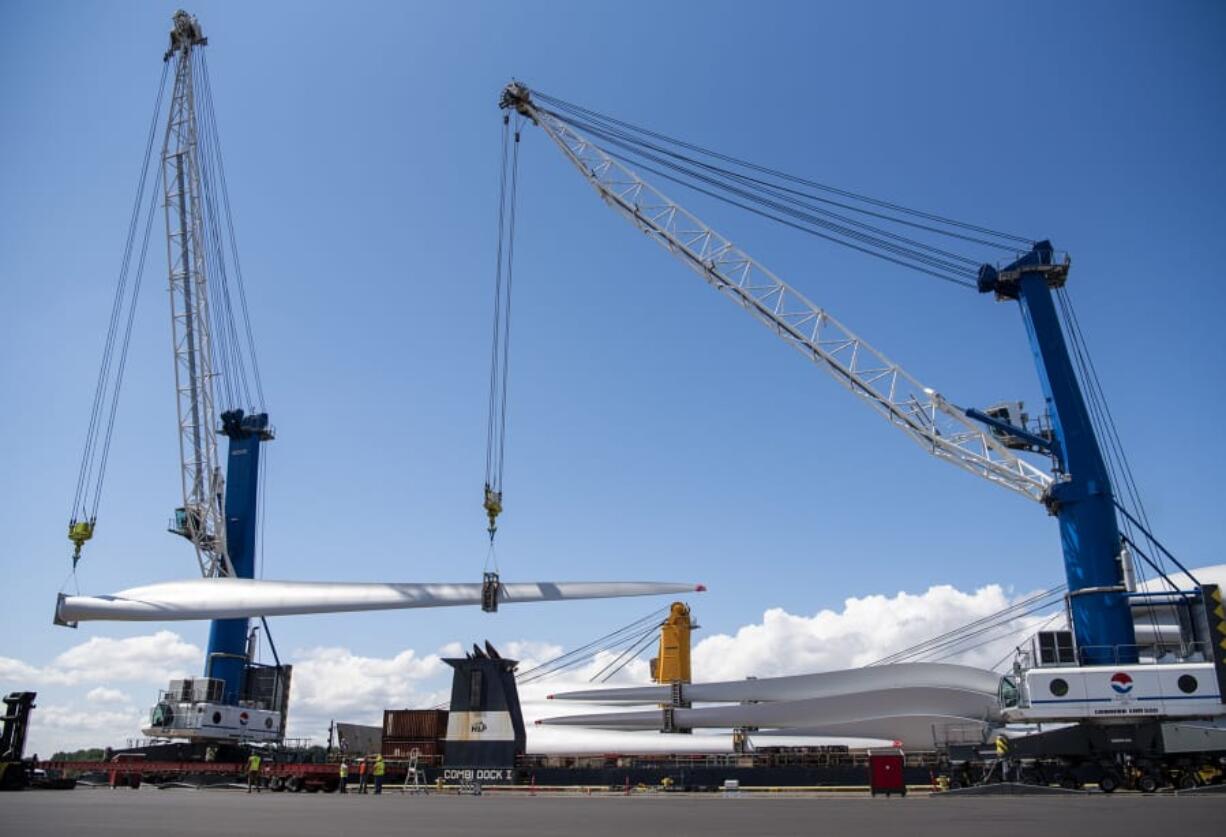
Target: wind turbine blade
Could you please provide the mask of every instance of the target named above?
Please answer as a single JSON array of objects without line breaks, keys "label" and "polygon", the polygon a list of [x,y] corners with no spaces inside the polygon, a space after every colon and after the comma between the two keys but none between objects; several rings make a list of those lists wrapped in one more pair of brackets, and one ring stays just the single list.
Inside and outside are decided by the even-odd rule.
[{"label": "wind turbine blade", "polygon": [[[942,687],[972,690],[995,696],[1002,675],[984,669],[945,663],[900,663],[889,665],[788,676],[688,684],[681,685],[683,700],[692,703],[798,700],[905,687]],[[665,704],[672,700],[672,686],[643,686],[637,687],[585,690],[550,695],[550,699],[608,704]]]},{"label": "wind turbine blade", "polygon": [[[229,578],[201,578],[148,585],[101,596],[59,596],[55,621],[66,624],[90,620],[113,621],[159,621],[208,620],[268,616],[476,605],[481,605],[481,583],[348,583],[262,580]],[[638,582],[530,582],[501,584],[500,603],[507,604],[690,593],[703,589],[701,585],[676,583]]]}]

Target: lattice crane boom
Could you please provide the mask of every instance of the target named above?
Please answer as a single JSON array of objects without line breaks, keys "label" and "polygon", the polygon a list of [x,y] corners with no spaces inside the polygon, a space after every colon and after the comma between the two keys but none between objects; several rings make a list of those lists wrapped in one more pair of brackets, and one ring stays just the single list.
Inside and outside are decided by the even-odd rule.
[{"label": "lattice crane boom", "polygon": [[162,180],[166,223],[183,503],[171,528],[193,542],[202,575],[209,577],[235,575],[227,553],[224,508],[224,482],[218,458],[213,388],[214,380],[209,308],[209,293],[198,146],[196,95],[193,83],[194,49],[207,43],[195,18],[184,11],[176,12],[166,60],[175,60],[175,78],[162,154]]},{"label": "lattice crane boom", "polygon": [[514,109],[541,127],[607,204],[701,276],[708,284],[731,298],[793,348],[830,373],[839,382],[931,454],[994,483],[1043,503],[1054,480],[1048,473],[1018,456],[960,408],[923,384],[737,246],[634,173],[569,124],[536,106],[527,87],[514,82],[505,89],[501,106]]}]

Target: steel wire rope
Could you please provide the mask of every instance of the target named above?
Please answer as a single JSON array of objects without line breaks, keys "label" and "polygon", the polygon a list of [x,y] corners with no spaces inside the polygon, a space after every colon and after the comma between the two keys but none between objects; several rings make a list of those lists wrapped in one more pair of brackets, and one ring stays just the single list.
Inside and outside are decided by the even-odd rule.
[{"label": "steel wire rope", "polygon": [[147,134],[145,148],[126,238],[93,399],[78,478],[72,503],[72,521],[76,522],[78,511],[84,515],[89,502],[88,493],[90,484],[93,480],[99,421],[101,417],[102,406],[111,387],[110,373],[117,328],[125,298],[133,246],[145,197],[145,191],[169,68],[169,64],[164,63],[155,100],[155,106]]},{"label": "steel wire rope", "polygon": [[203,69],[204,97],[214,139],[224,215],[226,222],[241,312],[248,344],[248,350],[255,387],[259,401],[258,408],[263,412],[266,408],[266,402],[256,350],[245,289],[245,281],[239,257],[227,180],[225,174],[224,164],[211,87],[211,81],[207,68],[207,57],[201,52]]},{"label": "steel wire rope", "polygon": [[[197,97],[198,123],[198,161],[200,165],[202,198],[206,222],[202,226],[206,241],[206,254],[212,257],[212,271],[207,263],[204,282],[217,290],[216,315],[211,309],[212,331],[216,338],[216,354],[221,358],[222,384],[231,408],[239,406],[251,408],[252,402],[246,365],[235,319],[226,260],[226,240],[221,225],[216,184],[219,180],[220,148],[213,115],[207,100],[207,74],[202,60],[195,65],[197,83],[202,95]],[[216,278],[217,282],[209,282],[209,271]]]},{"label": "steel wire rope", "polygon": [[1061,616],[1062,612],[1057,612],[1050,617],[1033,632],[1023,639],[1022,643],[1016,646],[1004,655],[1004,656],[989,668],[994,671],[1008,659],[1018,653],[1025,642],[1032,639],[1039,633],[1047,629],[1051,623]]},{"label": "steel wire rope", "polygon": [[[680,173],[764,206],[861,243],[862,246],[801,226],[728,197],[667,174],[640,160],[597,146],[603,152],[612,157],[729,204],[824,239],[969,288],[977,287],[970,278],[976,274],[967,267],[952,263],[946,259],[921,252],[913,247],[906,247],[823,219],[810,212],[803,212],[783,205],[779,202],[727,184],[673,163],[628,147],[618,140],[602,137],[609,142],[634,154],[647,158]],[[971,265],[978,261],[952,254]],[[884,235],[913,241],[883,230]],[[900,259],[907,259],[929,266],[923,267]],[[898,259],[885,254],[893,252]],[[929,247],[921,242],[915,242],[924,247]],[[887,253],[877,252],[874,247]]]},{"label": "steel wire rope", "polygon": [[258,578],[263,579],[265,567],[265,537],[267,514],[266,510],[267,502],[267,490],[268,472],[270,468],[270,463],[267,446],[261,444],[258,448],[261,454],[261,459],[259,473],[259,505],[257,519],[257,536],[259,540],[258,561]]},{"label": "steel wire rope", "polygon": [[[595,648],[602,651],[611,644],[616,644],[620,635],[639,630],[648,622],[657,622],[669,611],[666,607],[657,609],[646,615],[626,625],[548,661],[543,662],[523,673],[520,678],[522,683],[526,679],[530,680],[548,673],[541,670]],[[579,659],[589,659],[590,655]]]},{"label": "steel wire rope", "polygon": [[649,623],[642,620],[635,624],[619,631],[602,643],[575,650],[534,668],[521,678],[521,682],[528,683],[550,678],[564,671],[592,661],[600,654],[622,648],[628,642],[641,637],[645,628],[649,632],[658,627],[658,617]]},{"label": "steel wire rope", "polygon": [[[1041,603],[983,631],[966,637],[954,644],[946,648],[934,650],[922,656],[925,661],[939,662],[971,651],[989,643],[1003,639],[1010,633],[1015,633],[1018,629],[1015,623],[1020,620],[1043,611],[1058,604],[1060,600],[1054,600]],[[961,643],[980,639],[972,645],[966,646]],[[944,652],[937,656],[932,656],[939,652]],[[993,632],[998,635],[992,636]]]},{"label": "steel wire rope", "polygon": [[487,425],[486,484],[493,488],[495,454],[494,449],[495,441],[497,380],[500,342],[503,262],[503,251],[505,239],[505,218],[508,162],[509,156],[509,114],[503,115],[502,147],[500,172],[498,217],[497,226],[498,233],[496,257],[494,308],[490,361]]},{"label": "steel wire rope", "polygon": [[[112,440],[114,427],[135,316],[148,248],[157,202],[150,201],[129,307],[124,337],[121,346],[115,381],[111,396],[111,401],[98,469],[98,475],[90,513],[90,520],[96,519],[101,497]],[[161,174],[160,169],[155,175],[152,189],[155,193],[161,183]]]},{"label": "steel wire rope", "polygon": [[[1013,630],[1016,621],[1028,615],[1045,610],[1060,603],[1061,598],[1049,598],[1035,604],[1031,607],[1018,611],[975,630],[949,639],[945,641],[900,657],[888,664],[928,660],[940,660],[961,652],[965,643],[1000,630]],[[978,647],[982,642],[970,647]],[[937,653],[943,656],[936,657]]]},{"label": "steel wire rope", "polygon": [[1007,618],[1015,611],[1026,608],[1043,599],[1062,594],[1065,589],[1065,585],[1059,585],[1034,593],[999,610],[898,651],[869,664],[874,665],[888,664],[905,655],[921,652],[932,646],[1003,618]]},{"label": "steel wire rope", "polygon": [[507,189],[508,147],[509,135],[512,131],[510,114],[504,114],[500,176],[497,258],[493,333],[491,342],[490,379],[487,431],[485,506],[489,520],[489,542],[483,570],[487,575],[484,582],[488,584],[491,564],[496,578],[499,568],[495,546],[496,518],[500,514],[505,468],[510,339],[520,140],[522,117],[516,116],[510,158],[510,183]]},{"label": "steel wire rope", "polygon": [[[641,625],[634,633],[626,633],[600,647],[594,648],[583,654],[575,657],[545,673],[533,678],[530,682],[538,682],[552,678],[583,665],[594,662],[598,656],[604,653],[620,652],[641,640],[643,636],[652,632],[655,626],[647,626],[646,631]],[[589,678],[589,682],[593,682],[594,678]]]},{"label": "steel wire rope", "polygon": [[1035,243],[1033,239],[957,220],[831,186],[728,155],[627,122],[538,91],[532,90],[532,97],[572,112],[577,112],[678,146],[758,172],[879,207],[1013,241],[1030,247]]},{"label": "steel wire rope", "polygon": [[654,631],[648,633],[633,652],[627,657],[600,680],[601,683],[606,683],[631,663],[638,659],[651,645],[656,636]]},{"label": "steel wire rope", "polygon": [[[877,247],[900,256],[922,262],[935,268],[969,276],[974,274],[968,265],[979,265],[981,261],[962,256],[895,233],[823,210],[817,209],[785,195],[781,196],[773,192],[766,193],[810,211],[804,212],[791,208],[763,195],[725,184],[721,181],[632,148],[621,142],[593,131],[592,133],[630,152],[725,191],[860,242],[868,246]],[[862,232],[822,218],[818,215],[829,216],[873,232]],[[619,155],[615,155],[601,147],[604,152],[642,168],[648,168],[646,163]],[[906,245],[892,243],[886,238],[904,242]],[[693,184],[683,183],[688,188],[694,189]],[[954,260],[964,262],[965,266],[956,264]],[[927,250],[934,254],[925,253],[920,250]]]},{"label": "steel wire rope", "polygon": [[589,678],[589,682],[594,682],[610,669],[623,659],[642,643],[651,639],[655,634],[657,626],[652,625],[640,633],[635,635],[621,645],[620,652],[614,659]]},{"label": "steel wire rope", "polygon": [[485,504],[490,517],[489,540],[482,573],[489,573],[492,564],[494,573],[498,574],[499,568],[494,539],[495,512],[491,510],[492,494],[500,505],[501,495],[501,455],[498,449],[504,437],[501,431],[505,424],[505,413],[499,409],[500,378],[505,376],[505,363],[502,357],[502,331],[504,326],[503,303],[504,271],[504,249],[507,243],[506,224],[508,189],[507,180],[510,113],[504,114],[501,149],[496,261],[494,311],[491,344],[488,401],[485,488]]},{"label": "steel wire rope", "polygon": [[218,280],[213,284],[217,292],[217,314],[212,317],[223,366],[223,384],[226,390],[230,407],[243,406],[249,407],[252,403],[245,361],[235,319],[225,252],[226,241],[219,219],[220,212],[217,191],[220,151],[217,143],[216,128],[206,100],[207,75],[202,61],[197,64],[199,87],[202,95],[198,96],[201,132],[199,146],[202,163],[202,194],[208,223],[204,227],[213,265],[212,275]]},{"label": "steel wire rope", "polygon": [[[215,207],[212,202],[211,175],[211,158],[209,152],[207,116],[202,112],[203,83],[200,79],[200,61],[192,63],[193,92],[199,91],[191,99],[189,104],[193,111],[190,117],[195,124],[195,158],[199,192],[197,196],[202,217],[197,218],[202,236],[203,252],[197,255],[202,269],[196,280],[197,289],[203,287],[209,303],[207,311],[208,319],[210,361],[215,378],[220,378],[220,389],[225,401],[233,403],[236,382],[231,370],[232,362],[226,325],[228,318],[225,301],[220,291],[224,283],[224,261],[217,256],[220,246],[217,240]],[[208,379],[205,386],[217,387],[216,379]]]},{"label": "steel wire rope", "polygon": [[1062,586],[1030,596],[992,614],[925,641],[901,650],[869,665],[891,664],[932,652],[956,643],[1014,619],[1020,613],[1033,606],[1039,606],[1056,596],[1062,595]]},{"label": "steel wire rope", "polygon": [[[806,227],[796,222],[788,220],[687,182],[647,165],[638,164],[643,170],[648,171],[662,178],[686,187],[720,201],[800,231],[912,270],[916,270],[942,280],[968,288],[975,288],[976,284],[966,279],[948,275],[925,267],[915,265],[896,257],[870,249]],[[632,160],[605,149],[605,153],[614,158],[634,164]]]},{"label": "steel wire rope", "polygon": [[[1009,625],[999,627],[1007,629],[994,636],[989,636],[971,645],[955,648],[939,656],[924,659],[925,662],[942,662],[965,654],[992,643],[1008,639],[1011,632],[1016,632],[1017,627]],[[1041,608],[1023,615],[1041,612]],[[1008,653],[1012,654],[1015,652],[1016,648]],[[993,671],[995,666],[991,667]]]},{"label": "steel wire rope", "polygon": [[[1070,300],[1063,288],[1058,288],[1055,294],[1059,311],[1069,336],[1075,367],[1082,389],[1086,394],[1090,418],[1096,435],[1106,443],[1106,450],[1102,452],[1109,480],[1115,486],[1123,485],[1124,490],[1135,503],[1138,499],[1135,487],[1125,474],[1122,480],[1123,464],[1119,458],[1122,454],[1122,446],[1118,445],[1118,437],[1113,436],[1113,428],[1108,416],[1105,396],[1091,366],[1088,349],[1083,336],[1075,322]],[[1150,560],[1142,553],[1145,562],[1132,561],[1134,576],[1140,579],[1143,587],[1148,587],[1149,575],[1144,564]],[[1156,611],[1151,605],[1143,608],[1156,638],[1160,635]],[[1134,543],[1135,535],[1128,519],[1120,520],[1117,515],[1118,525],[1122,528],[1125,542]],[[1157,574],[1170,583],[1166,572],[1157,565],[1152,565]]]},{"label": "steel wire rope", "polygon": [[697,166],[723,178],[735,180],[747,187],[758,190],[824,215],[838,219],[842,222],[910,243],[914,246],[951,257],[976,268],[982,263],[982,259],[973,259],[884,229],[833,211],[814,206],[806,201],[814,201],[866,214],[879,219],[942,235],[949,235],[962,240],[1017,253],[1017,247],[953,233],[934,227],[859,208],[749,176],[687,156],[635,138],[624,132],[611,131],[578,119],[568,119],[553,111],[540,109],[565,124],[581,127],[585,131],[611,140],[615,138],[638,148],[648,148],[693,166]]},{"label": "steel wire rope", "polygon": [[498,451],[497,474],[499,490],[503,487],[504,471],[507,404],[509,369],[509,344],[511,324],[511,314],[514,256],[516,229],[518,173],[520,140],[520,125],[517,116],[512,153],[511,184],[509,199],[509,212],[506,275],[506,294],[503,333],[501,391],[500,419]]},{"label": "steel wire rope", "polygon": [[[1085,356],[1086,376],[1089,382],[1089,388],[1099,403],[1109,445],[1118,461],[1125,485],[1135,511],[1141,522],[1140,526],[1147,541],[1160,547],[1152,535],[1152,527],[1116,423],[1083,332],[1070,295],[1065,288],[1059,288],[1057,296],[1067,313],[1067,319],[1075,336],[1075,341],[1081,348]],[[1159,567],[1166,563],[1159,556]]]}]

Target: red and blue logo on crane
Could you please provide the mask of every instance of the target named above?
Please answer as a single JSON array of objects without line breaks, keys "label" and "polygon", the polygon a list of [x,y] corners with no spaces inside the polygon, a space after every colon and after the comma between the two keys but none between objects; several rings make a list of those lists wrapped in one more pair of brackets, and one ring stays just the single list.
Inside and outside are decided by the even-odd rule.
[{"label": "red and blue logo on crane", "polygon": [[1111,688],[1116,694],[1123,695],[1130,693],[1133,687],[1133,680],[1131,676],[1124,672],[1117,672],[1111,676],[1110,681]]}]

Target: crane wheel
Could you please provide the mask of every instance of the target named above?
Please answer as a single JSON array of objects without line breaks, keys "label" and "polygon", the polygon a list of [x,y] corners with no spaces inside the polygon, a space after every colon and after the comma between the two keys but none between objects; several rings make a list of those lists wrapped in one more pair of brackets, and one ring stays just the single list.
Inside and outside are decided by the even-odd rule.
[{"label": "crane wheel", "polygon": [[1137,788],[1143,793],[1149,794],[1155,792],[1158,788],[1158,782],[1153,776],[1148,774],[1140,777],[1137,781]]}]

